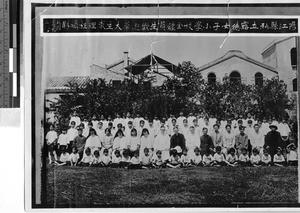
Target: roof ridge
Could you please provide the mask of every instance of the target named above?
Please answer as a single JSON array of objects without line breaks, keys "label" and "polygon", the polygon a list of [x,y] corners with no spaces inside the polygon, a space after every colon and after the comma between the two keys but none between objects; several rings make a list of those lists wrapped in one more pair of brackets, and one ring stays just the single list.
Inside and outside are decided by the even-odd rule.
[{"label": "roof ridge", "polygon": [[[257,65],[265,68],[273,72],[278,73],[278,72],[275,68],[265,64],[246,55],[243,51],[237,50],[229,50],[229,51],[219,58],[216,59],[206,64],[205,64],[198,68],[200,72],[208,68],[220,63],[233,57],[237,57],[248,61]],[[236,54],[235,52],[239,52],[241,54]]]}]

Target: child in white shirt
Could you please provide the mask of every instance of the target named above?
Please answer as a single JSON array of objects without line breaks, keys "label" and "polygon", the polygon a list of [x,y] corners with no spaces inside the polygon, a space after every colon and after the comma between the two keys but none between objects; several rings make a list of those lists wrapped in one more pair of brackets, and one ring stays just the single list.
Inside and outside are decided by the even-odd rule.
[{"label": "child in white shirt", "polygon": [[177,150],[176,149],[172,149],[172,155],[170,156],[168,161],[166,165],[171,168],[179,168],[181,166],[180,162],[180,158],[177,154]]},{"label": "child in white shirt", "polygon": [[166,166],[166,162],[165,161],[162,157],[162,153],[159,149],[154,156],[153,154],[153,156],[152,159],[151,159],[153,167],[158,168],[164,168]]},{"label": "child in white shirt", "polygon": [[110,166],[113,168],[118,168],[120,167],[120,163],[122,159],[121,155],[119,150],[116,150],[113,155],[112,158],[112,162]]},{"label": "child in white shirt", "polygon": [[277,149],[277,153],[274,155],[273,160],[274,166],[281,166],[281,167],[286,165],[285,159],[283,155],[282,154],[282,150],[279,146]]},{"label": "child in white shirt", "polygon": [[80,157],[79,155],[76,147],[73,147],[72,149],[72,153],[70,154],[69,159],[71,166],[76,166],[78,162]]},{"label": "child in white shirt", "polygon": [[52,156],[54,156],[54,160],[57,161],[57,155],[56,151],[57,145],[57,140],[58,138],[57,133],[58,132],[54,131],[54,126],[52,125],[50,125],[50,130],[47,134],[46,136],[46,140],[48,151],[49,164],[53,163],[52,162]]},{"label": "child in white shirt", "polygon": [[66,151],[69,142],[69,138],[67,134],[65,133],[67,133],[65,129],[63,129],[62,132],[63,133],[59,135],[58,142],[58,150],[59,148],[61,152],[64,148]]},{"label": "child in white shirt", "polygon": [[81,160],[79,164],[82,166],[91,166],[93,164],[94,158],[91,152],[91,150],[89,147],[85,149],[85,154]]},{"label": "child in white shirt", "polygon": [[200,153],[200,150],[197,146],[194,150],[194,154],[195,153],[192,160],[192,165],[198,166],[202,166],[203,165],[202,162],[202,157]]},{"label": "child in white shirt", "polygon": [[244,167],[245,166],[250,166],[250,159],[248,155],[247,150],[246,148],[242,148],[241,151],[241,153],[239,157],[239,165]]},{"label": "child in white shirt", "polygon": [[210,152],[209,148],[203,156],[202,163],[203,161],[203,166],[207,167],[209,166],[213,166],[214,164],[214,159]]},{"label": "child in white shirt", "polygon": [[62,153],[61,153],[59,161],[57,161],[56,160],[55,165],[60,166],[68,165],[70,164],[69,159],[69,154],[70,153],[66,152],[66,148],[62,148]]},{"label": "child in white shirt", "polygon": [[271,166],[271,157],[266,149],[263,150],[263,155],[261,157],[261,165],[264,166]]},{"label": "child in white shirt", "polygon": [[139,156],[139,152],[137,149],[134,153],[134,156],[132,157],[128,166],[128,169],[141,169],[142,167],[140,163]]},{"label": "child in white shirt", "polygon": [[94,153],[93,159],[92,166],[97,167],[101,166],[101,159],[99,150],[95,150]]},{"label": "child in white shirt", "polygon": [[149,154],[149,150],[146,146],[143,151],[144,151],[144,154],[140,157],[140,161],[143,169],[147,169],[151,168],[152,165],[151,160],[152,155]]},{"label": "child in white shirt", "polygon": [[257,167],[261,166],[261,158],[259,154],[260,151],[256,148],[253,149],[253,154],[251,155],[250,160],[252,166]]},{"label": "child in white shirt", "polygon": [[69,153],[71,150],[71,148],[73,145],[74,140],[77,135],[78,137],[78,131],[75,127],[76,124],[75,121],[71,121],[71,127],[67,132],[67,134],[69,139],[67,140],[69,140],[68,147]]},{"label": "child in white shirt", "polygon": [[191,159],[189,155],[188,156],[187,151],[188,150],[184,149],[183,150],[182,154],[183,153],[180,160],[182,168],[183,167],[190,167],[191,165]]},{"label": "child in white shirt", "polygon": [[112,160],[111,162],[111,157],[109,155],[109,151],[108,149],[104,149],[103,151],[103,155],[101,157],[101,166],[103,167],[107,167],[111,164]]},{"label": "child in white shirt", "polygon": [[216,152],[213,157],[214,159],[214,166],[225,166],[227,165],[225,161],[226,161],[223,153],[221,153],[222,149],[222,147],[221,146],[217,146],[216,148]]},{"label": "child in white shirt", "polygon": [[238,165],[238,159],[236,153],[235,155],[235,150],[233,147],[229,149],[229,153],[226,158],[226,162],[228,166],[232,166],[233,167]]},{"label": "child in white shirt", "polygon": [[298,166],[298,159],[297,148],[294,143],[292,143],[288,145],[287,148],[288,153],[287,156],[288,165],[291,166]]}]

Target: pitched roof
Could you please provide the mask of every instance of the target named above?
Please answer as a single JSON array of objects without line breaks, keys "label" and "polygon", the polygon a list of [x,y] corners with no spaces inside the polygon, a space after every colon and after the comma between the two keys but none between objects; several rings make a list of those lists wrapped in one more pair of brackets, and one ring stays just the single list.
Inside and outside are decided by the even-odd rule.
[{"label": "pitched roof", "polygon": [[109,70],[105,68],[95,64],[94,63],[91,67],[91,71],[90,76],[91,79],[103,78],[107,81],[114,80],[124,80],[124,78],[127,78],[124,73],[117,72],[112,70]]},{"label": "pitched roof", "polygon": [[150,68],[152,64],[158,64],[173,73],[175,73],[177,69],[177,66],[153,54],[148,54],[150,55],[145,56],[135,63],[132,64],[126,67],[125,69],[135,75],[139,74]]},{"label": "pitched roof", "polygon": [[61,76],[57,77],[48,77],[47,82],[47,88],[56,87],[56,88],[61,87],[68,87],[69,83],[76,83],[81,86],[86,84],[89,80],[89,76]]},{"label": "pitched roof", "polygon": [[262,54],[269,50],[269,49],[274,47],[278,44],[290,39],[294,37],[292,36],[290,36],[290,37],[278,39],[273,40],[272,42],[265,47],[263,48],[262,53]]},{"label": "pitched roof", "polygon": [[264,68],[277,74],[278,74],[277,70],[274,68],[263,63],[253,59],[245,55],[242,51],[236,50],[230,50],[223,56],[217,59],[202,66],[199,69],[200,72],[208,68],[216,65],[234,57],[236,57],[251,63]]}]

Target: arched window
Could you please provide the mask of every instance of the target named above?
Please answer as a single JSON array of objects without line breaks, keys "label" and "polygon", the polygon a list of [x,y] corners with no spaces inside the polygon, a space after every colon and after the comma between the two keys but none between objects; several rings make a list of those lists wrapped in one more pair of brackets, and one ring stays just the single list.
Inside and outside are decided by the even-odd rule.
[{"label": "arched window", "polygon": [[293,69],[297,69],[297,50],[295,47],[291,49],[290,54],[291,61],[291,65]]},{"label": "arched window", "polygon": [[294,78],[292,82],[293,84],[293,91],[297,91],[297,78]]},{"label": "arched window", "polygon": [[216,75],[213,73],[209,73],[207,77],[208,78],[208,82],[211,83],[215,83],[216,81]]},{"label": "arched window", "polygon": [[259,72],[258,71],[255,75],[255,85],[260,86],[264,85],[263,84],[263,74]]},{"label": "arched window", "polygon": [[232,73],[231,71],[230,77],[229,75],[230,81],[234,82],[241,81],[241,76],[239,72],[237,71],[233,71]]}]

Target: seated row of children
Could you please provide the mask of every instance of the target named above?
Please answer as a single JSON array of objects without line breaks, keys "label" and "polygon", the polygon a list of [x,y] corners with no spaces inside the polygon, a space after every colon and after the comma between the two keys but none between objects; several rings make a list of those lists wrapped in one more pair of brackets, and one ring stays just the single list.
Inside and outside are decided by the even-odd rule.
[{"label": "seated row of children", "polygon": [[185,149],[181,152],[181,148],[178,146],[170,150],[171,154],[168,160],[163,159],[161,150],[157,150],[154,155],[150,154],[148,147],[143,149],[143,155],[139,156],[139,151],[135,151],[132,157],[130,157],[130,150],[126,149],[121,153],[119,150],[116,150],[111,157],[108,149],[104,149],[102,154],[100,157],[100,150],[95,150],[93,154],[90,148],[85,149],[85,153],[81,160],[77,151],[76,147],[72,147],[72,152],[70,155],[64,148],[60,157],[60,160],[55,162],[55,165],[61,166],[64,165],[76,166],[111,167],[115,168],[138,169],[161,168],[167,167],[174,168],[196,166],[203,166],[207,167],[216,166],[229,166],[233,167],[238,166],[252,166],[256,167],[273,165],[276,166],[298,166],[298,161],[297,156],[292,156],[297,154],[295,144],[290,144],[289,147],[290,151],[286,161],[282,153],[282,149],[278,146],[277,151],[272,160],[271,156],[265,148],[261,156],[258,149],[254,148],[250,158],[248,154],[247,149],[243,148],[242,153],[239,157],[237,157],[235,148],[230,148],[226,157],[222,152],[222,147],[218,146],[214,150],[208,149],[205,154],[201,157],[200,150],[197,146],[194,151],[194,155],[190,157]]}]

